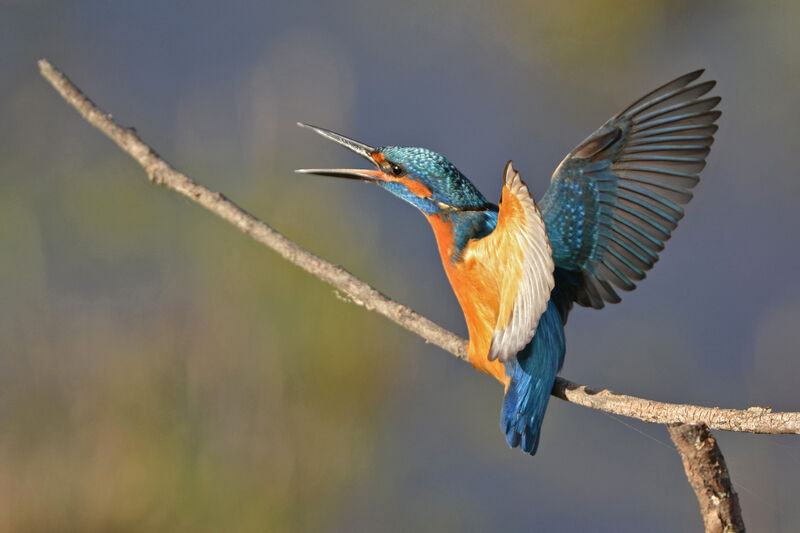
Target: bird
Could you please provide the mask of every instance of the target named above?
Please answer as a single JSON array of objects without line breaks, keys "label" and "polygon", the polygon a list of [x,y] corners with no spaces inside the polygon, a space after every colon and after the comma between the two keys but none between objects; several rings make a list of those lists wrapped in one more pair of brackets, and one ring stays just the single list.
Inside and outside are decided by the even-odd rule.
[{"label": "bird", "polygon": [[500,425],[509,446],[534,456],[539,446],[542,423],[556,377],[562,366],[566,348],[564,327],[574,304],[595,309],[622,301],[617,291],[632,291],[653,266],[681,219],[706,161],[718,125],[720,96],[708,96],[716,81],[698,81],[704,72],[703,68],[673,79],[626,106],[567,154],[552,174],[548,188],[537,204],[511,160],[504,167],[499,205],[491,202],[447,158],[427,148],[392,146],[373,147],[326,129],[303,123],[297,123],[367,159],[372,168],[299,169],[295,172],[365,181],[377,185],[417,208],[430,223],[447,277],[463,312],[469,335],[468,360],[477,369],[495,378],[505,386]]}]

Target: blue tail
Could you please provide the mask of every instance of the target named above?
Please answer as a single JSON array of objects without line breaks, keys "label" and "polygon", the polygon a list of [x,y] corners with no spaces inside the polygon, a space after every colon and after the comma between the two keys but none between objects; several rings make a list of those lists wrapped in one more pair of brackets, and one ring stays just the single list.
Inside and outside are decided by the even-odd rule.
[{"label": "blue tail", "polygon": [[555,378],[563,363],[565,350],[565,341],[562,318],[552,299],[539,322],[537,331],[532,341],[515,357],[506,364],[506,374],[512,376],[504,399],[501,416],[501,428],[505,432],[508,444],[513,448],[519,446],[527,453],[534,455],[538,447],[541,426]]}]

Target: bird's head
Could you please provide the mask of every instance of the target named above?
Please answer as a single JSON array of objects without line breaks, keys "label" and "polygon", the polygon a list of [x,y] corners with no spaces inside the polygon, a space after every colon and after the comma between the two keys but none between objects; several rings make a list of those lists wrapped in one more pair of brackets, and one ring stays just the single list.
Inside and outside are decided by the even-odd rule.
[{"label": "bird's head", "polygon": [[360,180],[375,183],[418,208],[428,216],[444,212],[487,210],[491,205],[468,179],[460,173],[456,167],[441,155],[425,148],[386,146],[375,148],[322,128],[299,123],[299,126],[310,129],[359,155],[371,163],[373,169],[299,169],[295,172]]}]

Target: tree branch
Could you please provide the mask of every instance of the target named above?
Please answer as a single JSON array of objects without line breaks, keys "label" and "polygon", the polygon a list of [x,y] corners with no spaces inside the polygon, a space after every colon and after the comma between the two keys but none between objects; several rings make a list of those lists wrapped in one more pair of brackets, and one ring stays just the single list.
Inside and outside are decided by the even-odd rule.
[{"label": "tree branch", "polygon": [[[467,361],[465,340],[401,304],[385,296],[341,267],[328,262],[306,250],[239,207],[224,196],[197,183],[175,169],[139,138],[134,130],[122,128],[114,122],[110,114],[104,113],[59,71],[43,58],[38,64],[41,74],[87,121],[106,135],[143,167],[151,181],[180,193],[230,223],[257,241],[274,250],[284,258],[338,289],[355,303],[380,314],[463,360]],[[768,408],[753,407],[746,410],[725,409],[666,403],[613,393],[607,390],[596,390],[557,377],[552,394],[563,400],[584,406],[653,423],[703,424],[715,429],[756,433],[800,433],[800,412],[773,412]]]},{"label": "tree branch", "polygon": [[668,426],[669,433],[681,457],[687,477],[696,494],[707,533],[743,533],[745,529],[737,494],[733,488],[727,467],[721,451],[706,425],[675,424]]}]

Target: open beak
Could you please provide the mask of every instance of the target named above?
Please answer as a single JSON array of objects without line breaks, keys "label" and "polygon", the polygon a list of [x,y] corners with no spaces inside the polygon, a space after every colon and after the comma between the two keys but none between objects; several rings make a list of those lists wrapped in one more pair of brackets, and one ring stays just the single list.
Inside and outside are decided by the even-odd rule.
[{"label": "open beak", "polygon": [[304,123],[298,121],[297,125],[301,127],[310,129],[320,135],[340,145],[357,154],[370,162],[377,170],[351,169],[296,169],[295,173],[311,174],[375,182],[376,181],[381,181],[380,177],[384,173],[378,168],[378,164],[372,156],[377,150],[372,147],[331,131]]}]

